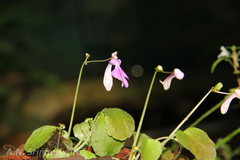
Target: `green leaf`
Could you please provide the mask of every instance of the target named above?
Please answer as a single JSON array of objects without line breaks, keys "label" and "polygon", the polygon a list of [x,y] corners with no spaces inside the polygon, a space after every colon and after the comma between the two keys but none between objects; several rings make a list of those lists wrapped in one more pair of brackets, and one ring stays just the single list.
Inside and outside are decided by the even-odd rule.
[{"label": "green leaf", "polygon": [[204,131],[194,127],[189,127],[191,128],[188,128],[184,131],[178,130],[176,134],[176,137],[180,144],[181,144],[193,154],[197,159],[206,160],[215,160],[216,156],[215,144],[214,143],[208,136]]},{"label": "green leaf", "polygon": [[219,63],[225,59],[230,58],[228,56],[224,56],[216,60],[213,64],[211,68],[211,73],[213,73],[216,67]]},{"label": "green leaf", "polygon": [[116,139],[121,140],[126,140],[126,139],[131,137],[135,129],[135,124],[134,120],[131,115],[124,111],[120,109],[116,108],[104,108],[102,112],[104,113],[105,117],[106,126],[107,132],[108,134]]},{"label": "green leaf", "polygon": [[162,153],[162,146],[160,142],[156,140],[149,138],[146,134],[142,134],[142,142],[141,149],[140,154],[141,152],[141,160],[158,160],[158,159]]},{"label": "green leaf", "polygon": [[58,127],[54,126],[46,125],[44,126],[43,126],[33,131],[33,132],[29,138],[28,139],[24,146],[25,151],[28,152],[32,152],[37,149],[39,148],[47,142],[55,132],[56,131]]},{"label": "green leaf", "polygon": [[93,153],[84,149],[79,151],[80,155],[84,157],[86,160],[94,158],[97,158],[97,156]]},{"label": "green leaf", "polygon": [[78,138],[80,140],[82,140],[83,138],[83,140],[87,137],[85,137],[90,131],[90,127],[88,123],[87,122],[83,122],[79,124],[76,124],[73,128],[74,136]]},{"label": "green leaf", "polygon": [[98,115],[97,120],[93,127],[92,126],[93,132],[93,133],[91,137],[90,143],[94,150],[97,155],[101,156],[105,156],[107,155],[112,156],[120,152],[121,148],[124,146],[124,142],[122,141],[117,140],[110,136],[109,136],[105,127],[106,127],[105,118],[104,114],[101,111]]}]

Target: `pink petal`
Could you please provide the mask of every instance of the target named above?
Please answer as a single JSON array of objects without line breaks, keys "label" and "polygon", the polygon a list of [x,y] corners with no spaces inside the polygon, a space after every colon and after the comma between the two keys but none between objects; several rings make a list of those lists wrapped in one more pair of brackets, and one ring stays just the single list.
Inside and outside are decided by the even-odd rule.
[{"label": "pink petal", "polygon": [[[125,79],[129,79],[125,72],[121,69],[120,64],[121,66],[121,61],[120,59],[116,59],[113,57],[109,62],[109,64],[116,66],[115,67],[113,71],[111,72],[111,76],[112,76],[117,79],[121,81],[122,81],[122,87],[125,86],[127,88],[129,85],[127,80]],[[112,56],[114,56],[113,54]],[[109,72],[108,73],[109,75]]]},{"label": "pink petal", "polygon": [[180,69],[176,68],[174,69],[174,73],[176,77],[176,78],[180,80],[184,78],[184,74]]},{"label": "pink petal", "polygon": [[176,78],[180,80],[184,78],[184,74],[180,69],[176,68],[175,68],[173,73],[171,74],[163,81],[160,80],[160,83],[162,83],[164,90],[168,90],[170,88],[171,82],[173,78]]},{"label": "pink petal", "polygon": [[119,59],[115,59],[113,58],[108,62],[115,66],[120,66],[121,64],[121,60]]},{"label": "pink petal", "polygon": [[162,83],[164,90],[168,90],[170,87],[172,79],[175,77],[175,74],[173,73],[171,74],[163,81],[160,80],[160,83]]},{"label": "pink petal", "polygon": [[126,79],[126,78],[129,79],[125,72],[121,69],[121,67],[116,65],[113,71],[112,72],[112,76],[117,79],[121,81],[122,81],[122,87],[125,86],[127,88],[129,85],[127,80]]}]

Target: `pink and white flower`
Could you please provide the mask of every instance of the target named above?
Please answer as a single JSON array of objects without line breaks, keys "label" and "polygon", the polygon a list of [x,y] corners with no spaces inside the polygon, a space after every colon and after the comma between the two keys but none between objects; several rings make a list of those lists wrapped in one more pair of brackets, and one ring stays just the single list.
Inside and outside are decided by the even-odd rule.
[{"label": "pink and white flower", "polygon": [[[120,66],[121,65],[121,61],[117,56],[117,52],[113,52],[115,53],[112,53],[112,57],[110,61],[109,62],[108,66],[106,68],[104,75],[103,83],[107,91],[110,91],[113,85],[113,77],[121,81],[122,81],[122,88],[123,86],[127,88],[128,88],[129,85],[127,79],[129,79],[125,72],[124,72]],[[115,67],[112,72],[112,65],[116,66]]]},{"label": "pink and white flower", "polygon": [[184,74],[180,69],[176,68],[175,68],[173,73],[172,73],[163,81],[160,80],[160,83],[162,83],[164,90],[168,90],[170,88],[171,82],[173,78],[176,78],[180,80],[184,78]]},{"label": "pink and white flower", "polygon": [[240,89],[236,89],[234,92],[234,93],[231,94],[221,106],[220,109],[221,113],[224,114],[228,111],[231,101],[235,98],[236,98],[240,99]]}]

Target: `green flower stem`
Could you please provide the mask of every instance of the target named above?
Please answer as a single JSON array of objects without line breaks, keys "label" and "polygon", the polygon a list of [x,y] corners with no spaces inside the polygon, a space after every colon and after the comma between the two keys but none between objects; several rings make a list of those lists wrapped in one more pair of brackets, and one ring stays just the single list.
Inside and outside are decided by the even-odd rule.
[{"label": "green flower stem", "polygon": [[72,127],[73,120],[76,106],[76,104],[78,93],[79,88],[81,79],[82,73],[84,66],[85,65],[87,64],[87,60],[89,57],[89,56],[87,53],[86,56],[85,60],[82,65],[80,70],[77,84],[76,89],[74,100],[72,111],[71,117],[69,125],[68,133],[66,138],[68,139],[70,136],[71,131]]},{"label": "green flower stem", "polygon": [[101,62],[105,62],[111,60],[111,59],[112,57],[105,60],[100,60],[86,61],[85,64],[87,65],[89,63]]},{"label": "green flower stem", "polygon": [[156,139],[155,140],[159,141],[165,139],[169,138],[167,137],[169,136],[163,136],[165,137],[160,137]]},{"label": "green flower stem", "polygon": [[69,125],[68,133],[66,138],[68,139],[70,136],[71,131],[72,127],[73,120],[76,106],[77,97],[80,84],[82,73],[84,66],[85,65],[89,64],[87,63],[102,62],[109,61],[112,57],[105,60],[101,60],[87,61],[90,56],[87,52],[85,60],[82,65],[80,70],[77,84],[76,89],[74,100],[72,111],[71,117]]},{"label": "green flower stem", "polygon": [[[91,132],[88,135],[87,138],[84,140],[84,142],[83,141],[79,141],[76,146],[74,147],[74,154],[76,152],[85,146],[88,142],[93,132],[93,130],[91,130]],[[83,143],[82,143],[83,142]]]},{"label": "green flower stem", "polygon": [[171,139],[172,139],[175,134],[178,130],[189,118],[195,111],[206,98],[212,91],[212,87],[208,92],[200,101],[192,110],[182,121],[174,130],[169,136],[167,139],[162,142],[162,146],[163,146]]},{"label": "green flower stem", "polygon": [[[89,135],[90,136],[92,134],[90,134],[87,136],[85,136],[75,145],[73,149],[74,153],[79,149],[81,149],[79,146],[84,142],[84,138],[89,139],[88,138]],[[86,137],[87,137],[87,138],[86,138]]]},{"label": "green flower stem", "polygon": [[132,149],[130,154],[129,159],[130,160],[134,159],[136,153],[135,149],[139,138],[140,132],[142,125],[143,121],[146,111],[148,103],[152,89],[156,75],[158,71],[156,70],[154,73],[149,89],[146,99],[143,110],[139,123],[135,138],[134,139],[133,146],[132,144]]},{"label": "green flower stem", "polygon": [[225,97],[223,100],[218,103],[206,112],[193,123],[188,127],[194,127],[195,126],[204,119],[217,109],[221,106],[221,105],[226,99]]},{"label": "green flower stem", "polygon": [[235,136],[240,133],[240,127],[238,128],[228,135],[223,139],[220,141],[216,143],[215,148],[216,149],[218,149],[221,145],[225,144],[229,141]]}]

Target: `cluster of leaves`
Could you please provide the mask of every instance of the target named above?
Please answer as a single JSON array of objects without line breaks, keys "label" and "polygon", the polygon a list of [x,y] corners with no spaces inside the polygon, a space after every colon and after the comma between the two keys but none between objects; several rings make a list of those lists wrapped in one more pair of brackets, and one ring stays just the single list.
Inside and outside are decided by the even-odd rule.
[{"label": "cluster of leaves", "polygon": [[[140,134],[140,139],[138,143],[137,148],[141,156],[141,160],[149,160],[149,159],[153,160],[162,159],[167,160],[171,160],[178,157],[181,153],[182,149],[184,148],[190,151],[197,159],[206,160],[215,160],[216,156],[216,151],[214,142],[212,141],[204,131],[198,128],[194,127],[190,127],[183,131],[179,130],[177,132],[172,139],[172,141],[176,142],[180,148],[180,149],[176,154],[178,154],[174,156],[173,151],[169,148],[164,147],[162,143],[149,137],[145,134]],[[175,145],[174,149],[177,148]]]},{"label": "cluster of leaves", "polygon": [[[41,127],[35,130],[31,135],[24,146],[25,152],[32,152],[41,147],[51,139],[55,133],[59,133],[60,136],[56,139],[57,142],[55,146],[52,146],[54,150],[50,152],[46,149],[47,155],[46,153],[45,158],[58,158],[63,157],[70,156],[79,151],[83,146],[87,145],[92,147],[96,155],[86,150],[85,151],[81,150],[80,154],[86,158],[93,158],[97,156],[103,156],[107,155],[112,156],[118,153],[124,145],[126,139],[131,137],[135,129],[135,123],[133,118],[126,112],[120,109],[116,108],[105,108],[100,112],[96,115],[94,119],[90,118],[86,119],[84,122],[77,124],[73,127],[74,137],[70,137],[69,139],[64,139],[67,132],[64,130],[64,127],[59,127],[47,125]],[[62,149],[58,147],[62,142],[66,148],[70,151],[72,151],[72,154],[59,154]],[[79,142],[74,146],[73,139]],[[52,142],[48,145],[51,146]]]},{"label": "cluster of leaves", "polygon": [[[68,140],[64,139],[64,135],[66,132],[61,126],[59,127],[47,125],[41,127],[35,130],[29,138],[26,143],[24,147],[26,152],[32,152],[44,145],[47,142],[49,146],[53,147],[51,152],[49,152],[49,149],[46,149],[46,154],[43,156],[47,159],[66,157],[72,156],[76,151],[87,159],[95,158],[98,156],[105,156],[107,155],[112,156],[118,153],[124,145],[124,141],[132,135],[135,128],[134,125],[134,121],[131,116],[124,111],[120,109],[114,108],[109,109],[105,109],[97,114],[94,120],[88,119],[84,122],[75,125],[73,129],[75,137]],[[215,145],[207,135],[204,131],[194,127],[190,127],[184,131],[179,130],[176,134],[174,140],[179,143],[180,147],[188,149],[196,158],[204,160],[214,160],[216,156]],[[141,160],[157,160],[160,156],[166,160],[170,160],[174,158],[170,150],[162,146],[160,142],[151,138],[145,134],[141,134],[138,144],[139,151],[141,155]],[[73,147],[73,143],[71,139],[77,139],[88,146],[92,146],[95,152],[95,155],[91,152],[84,149],[79,151],[79,144]],[[54,141],[50,141],[52,137],[57,134],[62,133],[61,141],[57,141],[60,139],[58,136],[55,140],[55,145],[53,145]],[[65,152],[59,147],[62,142],[68,150],[73,152]]]}]

